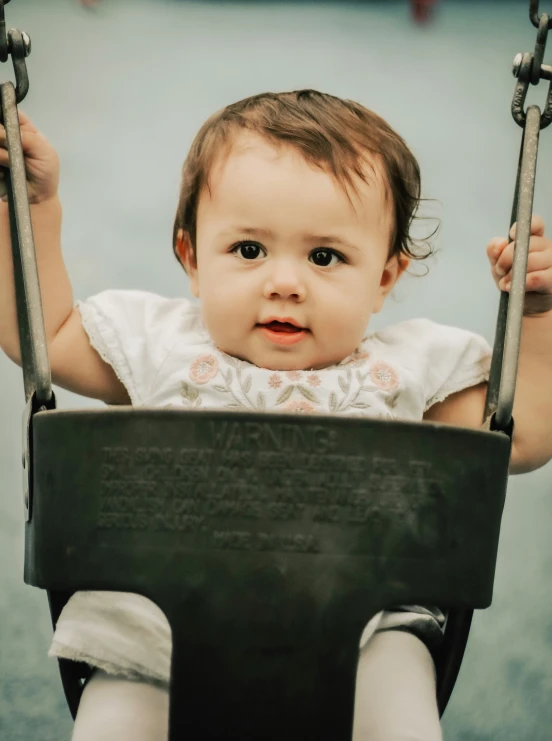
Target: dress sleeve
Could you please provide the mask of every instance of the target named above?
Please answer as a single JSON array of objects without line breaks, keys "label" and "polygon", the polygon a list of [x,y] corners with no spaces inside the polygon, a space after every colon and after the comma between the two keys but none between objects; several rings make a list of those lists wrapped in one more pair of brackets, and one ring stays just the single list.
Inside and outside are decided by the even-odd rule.
[{"label": "dress sleeve", "polygon": [[164,360],[177,340],[183,317],[191,303],[185,299],[169,299],[147,292],[128,290],[107,290],[83,301],[75,303],[81,315],[83,326],[90,339],[91,344],[105,362],[109,364],[125,387],[134,406],[144,405],[156,376]]},{"label": "dress sleeve", "polygon": [[360,650],[364,649],[374,634],[394,630],[411,633],[421,640],[432,654],[438,649],[443,640],[449,612],[443,612],[438,606],[402,605],[380,612],[371,619],[365,628],[360,640]]},{"label": "dress sleeve", "polygon": [[411,633],[423,641],[431,652],[439,647],[443,639],[448,614],[436,606],[403,605],[384,612],[375,632],[384,632],[390,630],[400,630]]},{"label": "dress sleeve", "polygon": [[423,383],[425,402],[424,411],[452,394],[488,380],[492,351],[488,342],[481,336],[466,330],[455,327],[441,325],[428,320],[418,320],[423,337],[420,343],[424,350],[424,361],[425,365]]}]

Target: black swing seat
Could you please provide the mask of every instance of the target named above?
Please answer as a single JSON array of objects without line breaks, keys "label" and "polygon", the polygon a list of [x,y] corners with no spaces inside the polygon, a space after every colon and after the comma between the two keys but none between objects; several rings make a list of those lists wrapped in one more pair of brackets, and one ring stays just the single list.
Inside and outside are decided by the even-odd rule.
[{"label": "black swing seat", "polygon": [[[25,582],[49,591],[54,621],[67,598],[77,590],[131,591],[147,596],[165,612],[173,634],[170,717],[170,739],[294,741],[351,739],[358,640],[367,621],[382,608],[403,604],[435,605],[450,611],[444,642],[436,657],[441,713],[449,698],[462,658],[473,609],[490,606],[511,440],[501,433],[435,424],[318,416],[120,407],[108,410],[42,411],[32,416],[30,518],[26,526]],[[79,700],[74,686],[62,661],[62,677],[73,713]]]}]

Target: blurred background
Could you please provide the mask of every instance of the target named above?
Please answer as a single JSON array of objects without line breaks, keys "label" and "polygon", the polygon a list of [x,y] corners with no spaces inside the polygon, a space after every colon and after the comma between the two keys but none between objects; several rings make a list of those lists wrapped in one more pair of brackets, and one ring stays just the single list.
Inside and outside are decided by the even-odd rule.
[{"label": "blurred background", "polygon": [[[189,295],[186,277],[172,256],[171,235],[182,161],[198,128],[211,112],[253,93],[310,87],[357,100],[381,114],[405,137],[421,163],[425,196],[435,199],[430,213],[443,221],[427,276],[404,278],[373,328],[418,315],[479,332],[492,342],[498,300],[484,251],[490,238],[507,232],[521,133],[509,114],[514,85],[511,69],[515,53],[533,50],[536,32],[528,20],[528,0],[411,2],[407,0],[311,2],[184,0],[15,0],[6,7],[7,26],[27,31],[34,45],[28,64],[31,88],[23,107],[55,145],[61,157],[61,196],[64,207],[63,246],[76,298],[83,298],[107,288],[137,288],[170,296]],[[549,740],[552,736],[552,537],[552,466],[510,480],[503,521],[493,606],[476,614],[463,666],[443,722],[446,741]],[[21,498],[20,429],[24,398],[20,370],[0,356],[0,737],[10,741],[69,741],[72,725],[54,660],[46,658],[52,632],[45,594],[23,584],[23,511]],[[552,234],[552,128],[542,132],[535,204]],[[100,406],[57,389],[60,407]],[[531,101],[543,103],[545,82],[529,94]],[[0,69],[0,81],[11,77],[10,63]],[[552,12],[552,4],[541,1],[541,11]]]}]

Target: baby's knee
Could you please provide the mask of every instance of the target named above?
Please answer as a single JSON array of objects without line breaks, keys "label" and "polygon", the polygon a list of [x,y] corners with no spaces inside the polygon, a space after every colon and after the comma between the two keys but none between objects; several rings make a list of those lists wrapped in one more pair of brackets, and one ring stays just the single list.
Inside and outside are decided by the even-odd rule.
[{"label": "baby's knee", "polygon": [[168,721],[169,695],[168,690],[144,681],[135,681],[96,670],[84,689],[74,726],[72,741],[168,741]]}]

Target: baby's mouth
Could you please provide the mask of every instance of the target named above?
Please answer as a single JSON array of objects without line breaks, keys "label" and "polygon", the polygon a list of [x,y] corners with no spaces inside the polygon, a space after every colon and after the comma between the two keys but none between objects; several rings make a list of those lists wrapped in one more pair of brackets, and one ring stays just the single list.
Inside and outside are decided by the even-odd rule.
[{"label": "baby's mouth", "polygon": [[296,326],[292,324],[287,322],[272,321],[261,325],[259,325],[266,328],[273,332],[288,333],[290,334],[304,331],[304,328]]},{"label": "baby's mouth", "polygon": [[273,319],[266,322],[257,324],[257,326],[266,340],[271,343],[281,346],[289,346],[296,345],[304,340],[308,333],[307,329],[296,325],[293,319],[290,321],[283,320],[281,321]]}]

